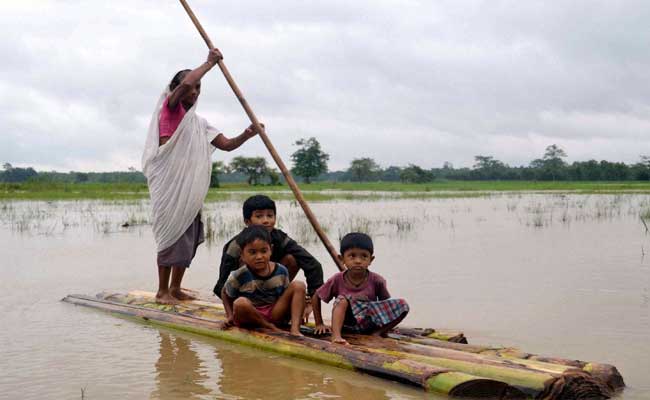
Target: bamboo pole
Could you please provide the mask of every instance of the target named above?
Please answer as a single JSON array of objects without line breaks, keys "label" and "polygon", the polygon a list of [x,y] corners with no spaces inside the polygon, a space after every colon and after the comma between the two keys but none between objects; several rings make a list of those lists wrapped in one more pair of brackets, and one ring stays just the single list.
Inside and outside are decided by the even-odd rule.
[{"label": "bamboo pole", "polygon": [[[217,64],[221,70],[224,76],[249,118],[258,134],[264,143],[276,164],[280,170],[309,221],[323,244],[326,248],[339,270],[343,271],[345,268],[338,258],[338,253],[329,240],[303,196],[293,177],[274,147],[242,93],[222,60],[218,60]],[[214,49],[215,47],[195,15],[185,0],[179,0],[185,10],[197,29],[210,50]]]}]

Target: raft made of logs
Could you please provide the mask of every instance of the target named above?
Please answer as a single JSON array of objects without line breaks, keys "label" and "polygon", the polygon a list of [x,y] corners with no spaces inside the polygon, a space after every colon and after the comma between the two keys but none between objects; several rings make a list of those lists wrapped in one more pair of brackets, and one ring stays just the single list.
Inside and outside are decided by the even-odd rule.
[{"label": "raft made of logs", "polygon": [[361,372],[421,387],[426,390],[456,397],[510,399],[608,399],[624,387],[623,378],[613,365],[529,354],[516,349],[475,345],[469,344],[462,333],[423,329],[399,328],[384,338],[362,335],[345,335],[351,345],[345,346],[331,343],[328,337],[314,337],[306,327],[303,338],[283,333],[235,328],[223,329],[225,313],[222,305],[213,301],[199,300],[183,302],[178,305],[162,305],[155,303],[154,293],[136,291],[125,294],[103,292],[96,296],[68,295],[62,301],[78,305],[99,309],[141,322],[195,333],[288,356]]}]

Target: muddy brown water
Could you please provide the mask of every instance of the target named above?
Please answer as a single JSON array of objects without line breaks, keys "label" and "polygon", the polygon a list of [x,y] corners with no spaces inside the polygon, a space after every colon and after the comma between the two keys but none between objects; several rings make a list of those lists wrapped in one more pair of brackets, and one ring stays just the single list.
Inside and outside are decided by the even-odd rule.
[{"label": "muddy brown water", "polygon": [[[639,217],[650,216],[650,195],[495,194],[480,198],[418,199],[386,198],[321,202],[312,205],[333,242],[350,230],[368,231],[374,238],[377,258],[371,268],[385,277],[393,295],[407,298],[413,310],[403,324],[410,325],[462,329],[471,343],[515,346],[534,353],[616,364],[628,384],[620,399],[650,399],[650,237]],[[103,290],[154,289],[156,285],[155,248],[148,219],[148,202],[44,202],[0,201],[0,300],[3,324],[0,333],[0,399],[375,399],[437,399],[442,398],[404,385],[304,361],[296,360],[171,330],[154,328],[58,301],[69,293],[93,294]],[[240,200],[206,204],[204,211],[209,241],[201,247],[183,285],[209,293],[214,285],[222,243],[241,228]],[[321,260],[328,276],[336,269],[294,202],[278,202],[279,224]]]}]

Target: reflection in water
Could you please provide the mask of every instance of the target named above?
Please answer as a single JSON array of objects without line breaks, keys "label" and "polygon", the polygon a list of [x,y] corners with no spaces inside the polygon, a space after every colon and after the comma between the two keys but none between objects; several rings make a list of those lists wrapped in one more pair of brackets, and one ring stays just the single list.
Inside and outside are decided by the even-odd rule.
[{"label": "reflection in water", "polygon": [[221,360],[223,368],[221,379],[221,391],[225,394],[224,399],[296,399],[335,398],[363,400],[368,399],[388,399],[385,391],[354,382],[355,373],[348,372],[350,379],[333,378],[319,369],[316,364],[311,364],[296,362],[262,352],[254,354],[245,354],[227,350],[217,349],[218,356]]},{"label": "reflection in water", "polygon": [[160,356],[155,365],[156,373],[157,388],[151,394],[150,398],[163,400],[182,399],[199,399],[210,393],[210,389],[203,384],[208,378],[208,374],[201,371],[201,360],[195,351],[191,349],[189,340],[160,330]]},{"label": "reflection in water", "polygon": [[353,399],[358,400],[425,399],[434,398],[418,389],[406,387],[354,372],[323,366],[316,363],[288,358],[253,349],[211,340],[196,336],[159,330],[159,358],[155,364],[156,386],[150,395],[150,399],[166,400],[187,399],[220,399],[225,400],[272,399]]}]

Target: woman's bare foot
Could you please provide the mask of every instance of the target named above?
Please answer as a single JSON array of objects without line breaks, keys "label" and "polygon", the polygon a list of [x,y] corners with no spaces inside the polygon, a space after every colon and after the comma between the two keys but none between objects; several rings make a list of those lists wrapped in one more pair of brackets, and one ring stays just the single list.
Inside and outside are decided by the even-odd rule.
[{"label": "woman's bare foot", "polygon": [[171,305],[175,305],[179,304],[179,300],[173,296],[168,292],[158,292],[156,295],[155,300],[157,304]]},{"label": "woman's bare foot", "polygon": [[194,300],[197,298],[194,296],[186,293],[179,289],[177,290],[172,290],[170,294],[178,300],[183,301]]},{"label": "woman's bare foot", "polygon": [[190,295],[188,296],[193,296],[196,298],[198,298],[200,294],[199,291],[191,289],[181,287],[181,291],[185,294]]},{"label": "woman's bare foot", "polygon": [[349,345],[349,344],[346,340],[341,337],[332,337],[331,341],[333,342],[331,343],[345,345]]}]

